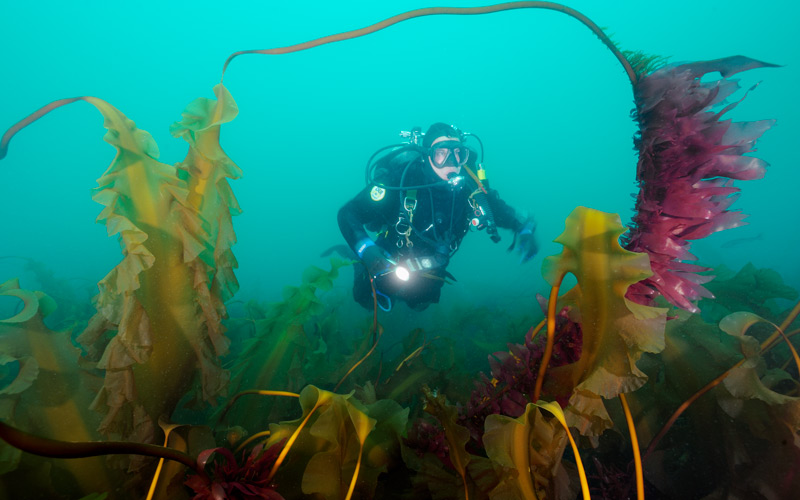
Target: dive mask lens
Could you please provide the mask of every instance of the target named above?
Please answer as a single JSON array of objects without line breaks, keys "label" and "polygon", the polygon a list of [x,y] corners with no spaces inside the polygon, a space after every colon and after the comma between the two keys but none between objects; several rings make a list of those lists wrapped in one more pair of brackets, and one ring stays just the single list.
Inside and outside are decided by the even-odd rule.
[{"label": "dive mask lens", "polygon": [[429,156],[433,165],[438,168],[451,167],[458,167],[464,165],[467,161],[469,157],[469,149],[458,141],[444,141],[434,145],[430,151]]}]

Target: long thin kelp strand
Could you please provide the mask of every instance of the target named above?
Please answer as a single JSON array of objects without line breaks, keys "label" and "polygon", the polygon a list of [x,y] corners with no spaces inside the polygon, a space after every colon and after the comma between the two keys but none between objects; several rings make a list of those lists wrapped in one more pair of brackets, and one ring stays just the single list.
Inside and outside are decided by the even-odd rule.
[{"label": "long thin kelp strand", "polygon": [[377,346],[383,331],[383,327],[377,323],[377,292],[374,283],[374,281],[371,277],[370,282],[373,295],[373,303],[374,309],[372,329],[372,335],[373,341],[371,349],[358,361],[349,369],[335,387],[333,392],[335,393],[348,376],[373,353]]},{"label": "long thin kelp strand", "polygon": [[650,443],[646,451],[643,456],[643,460],[646,460],[655,449],[657,445],[666,433],[672,426],[686,409],[700,397],[714,387],[718,385],[730,374],[732,370],[742,365],[746,359],[742,359],[729,369],[714,379],[681,404]]},{"label": "long thin kelp strand", "polygon": [[[781,370],[786,371],[786,370],[791,363],[792,363],[793,359],[789,359],[781,366]],[[800,333],[800,329],[798,329],[790,332],[786,333],[786,338],[790,338],[799,333]]]},{"label": "long thin kelp strand", "polygon": [[566,421],[563,411],[558,403],[554,401],[553,402],[537,401],[534,405],[551,413],[557,419],[564,429],[568,438],[574,454],[583,496],[584,500],[590,500],[591,497],[588,485],[588,481],[585,470],[577,445],[572,436]]},{"label": "long thin kelp strand", "polygon": [[378,309],[377,298],[377,291],[374,283],[374,279],[371,277],[370,282],[373,298],[373,321],[372,328],[373,340],[373,344],[377,344],[378,329],[377,331],[378,324],[377,313]]},{"label": "long thin kelp strand", "polygon": [[631,443],[634,459],[637,490],[637,500],[644,500],[644,486],[642,462],[636,431],[630,409],[624,393],[620,393],[619,396],[622,405],[626,420],[631,440]]},{"label": "long thin kelp strand", "polygon": [[[686,409],[695,401],[711,389],[719,384],[735,369],[744,364],[747,358],[743,358],[729,369],[721,374],[698,391],[678,407],[656,436],[652,439],[642,459],[646,460],[655,449],[659,442]],[[774,341],[783,336],[788,344],[790,342],[788,338],[782,331],[791,324],[800,312],[800,301],[799,301],[775,332],[761,344],[762,355],[778,344]]]},{"label": "long thin kelp strand", "polygon": [[789,314],[784,320],[779,327],[783,330],[786,330],[790,325],[797,317],[800,313],[800,301],[798,301],[792,310]]},{"label": "long thin kelp strand", "polygon": [[286,442],[283,449],[277,458],[267,478],[267,482],[271,481],[274,476],[302,430],[304,428],[308,421],[318,408],[330,401],[326,398],[320,397],[315,405]]},{"label": "long thin kelp strand", "polygon": [[204,474],[192,457],[185,453],[170,448],[147,444],[127,442],[68,442],[39,437],[25,432],[10,426],[4,422],[0,422],[0,437],[9,444],[23,451],[36,455],[55,458],[84,458],[103,455],[120,454],[133,454],[164,458],[179,462],[193,469],[199,474]]},{"label": "long thin kelp strand", "polygon": [[617,58],[624,68],[632,84],[636,84],[638,80],[636,72],[624,55],[615,45],[613,41],[593,22],[587,17],[579,12],[564,5],[550,2],[520,1],[499,4],[481,7],[439,7],[418,9],[394,16],[363,28],[327,36],[285,47],[267,49],[238,51],[230,55],[226,60],[223,67],[221,82],[228,66],[235,57],[246,54],[264,54],[275,55],[296,52],[335,42],[352,39],[373,33],[393,25],[413,18],[436,15],[479,15],[519,9],[545,9],[560,12],[574,18],[583,24],[595,34]]},{"label": "long thin kelp strand", "polygon": [[791,342],[788,335],[779,327],[775,325],[770,322],[774,326],[775,326],[778,332],[786,343],[792,354],[798,373],[800,373],[800,356],[795,348]]},{"label": "long thin kelp strand", "polygon": [[378,332],[372,345],[369,351],[357,362],[349,369],[335,387],[333,392],[336,392],[341,385],[355,370],[362,363],[373,353],[377,346],[382,335],[383,331],[383,327],[380,325],[378,325]]},{"label": "long thin kelp strand", "polygon": [[[153,499],[163,466],[165,459],[163,456],[159,461],[147,495],[145,500],[151,500]],[[170,433],[176,428],[180,427],[182,426],[173,424],[161,429],[163,429],[165,434],[164,442],[163,446],[166,447],[168,445]]]},{"label": "long thin kelp strand", "polygon": [[529,337],[531,342],[533,341],[538,334],[547,323],[547,318],[544,318],[542,321],[535,326],[531,327],[531,328],[528,333],[528,337]]},{"label": "long thin kelp strand", "polygon": [[552,287],[548,303],[547,322],[547,341],[544,353],[541,362],[534,390],[533,401],[538,401],[541,391],[547,367],[549,363],[552,354],[555,334],[556,310],[559,289],[565,275],[561,274],[557,281]]},{"label": "long thin kelp strand", "polygon": [[262,437],[266,437],[271,435],[271,431],[267,430],[256,433],[248,438],[237,447],[234,451],[234,453],[237,453],[243,449],[248,444]]},{"label": "long thin kelp strand", "polygon": [[363,453],[363,446],[364,448],[363,441],[360,445],[359,453],[357,461],[353,475],[346,495],[345,500],[351,500],[353,495],[361,465]]},{"label": "long thin kelp strand", "polygon": [[217,423],[221,422],[227,414],[227,413],[235,402],[241,397],[247,395],[256,395],[279,396],[299,398],[299,394],[286,391],[264,390],[247,390],[239,393],[229,400],[225,408],[217,421]]},{"label": "long thin kelp strand", "polygon": [[777,329],[763,344],[762,342],[762,348],[767,345],[772,344],[777,341],[778,337],[781,335],[780,331],[785,331],[797,317],[800,313],[800,301],[798,301],[790,312],[781,324],[778,331]]},{"label": "long thin kelp strand", "polygon": [[72,98],[67,98],[54,101],[42,107],[22,120],[15,124],[6,131],[0,140],[0,161],[6,156],[9,142],[14,135],[22,129],[44,116],[54,109],[79,100],[85,100],[87,97],[76,97]]}]

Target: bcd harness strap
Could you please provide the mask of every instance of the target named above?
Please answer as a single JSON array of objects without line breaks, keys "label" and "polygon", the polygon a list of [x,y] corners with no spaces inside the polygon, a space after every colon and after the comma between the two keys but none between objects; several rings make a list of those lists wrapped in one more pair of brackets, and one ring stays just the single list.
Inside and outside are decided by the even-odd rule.
[{"label": "bcd harness strap", "polygon": [[407,190],[404,198],[402,206],[399,213],[398,220],[395,225],[395,229],[399,237],[396,244],[398,248],[402,248],[404,245],[408,248],[413,247],[413,243],[410,239],[411,234],[414,211],[417,205],[417,190]]}]

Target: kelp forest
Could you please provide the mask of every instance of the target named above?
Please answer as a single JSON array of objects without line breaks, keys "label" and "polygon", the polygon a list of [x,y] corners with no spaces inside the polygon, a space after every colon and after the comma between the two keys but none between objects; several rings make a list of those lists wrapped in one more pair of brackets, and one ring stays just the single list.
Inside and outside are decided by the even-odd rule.
[{"label": "kelp forest", "polygon": [[[287,47],[232,53],[222,71],[255,59],[244,54],[282,55],[363,36],[423,16],[479,15],[514,9],[546,9],[567,15],[593,32],[614,56],[631,83],[637,157],[634,219],[623,224],[619,216],[579,205],[565,220],[562,234],[540,235],[563,246],[561,253],[545,257],[542,272],[549,285],[525,314],[464,306],[446,327],[434,332],[414,325],[413,318],[389,324],[376,306],[355,331],[344,327],[329,290],[360,261],[332,257],[327,268],[309,267],[276,303],[247,302],[236,307],[235,216],[240,213],[233,182],[248,168],[225,155],[221,131],[239,112],[233,95],[220,80],[211,96],[192,100],[168,131],[187,145],[185,159],[162,164],[154,138],[114,105],[96,97],[67,98],[47,104],[7,130],[0,143],[0,157],[26,154],[9,143],[16,134],[37,134],[35,122],[78,100],[92,105],[102,116],[106,142],[117,151],[92,193],[101,208],[98,219],[122,248],[119,263],[98,283],[91,304],[78,301],[70,283],[50,271],[47,263],[15,255],[38,279],[42,290],[32,290],[13,276],[0,276],[0,294],[18,301],[14,314],[0,321],[0,497],[12,499],[411,499],[460,500],[796,498],[800,487],[800,357],[796,351],[799,309],[798,295],[775,271],[748,265],[740,269],[700,266],[691,251],[691,241],[743,224],[744,215],[733,207],[741,182],[764,177],[768,163],[752,155],[757,139],[771,128],[773,120],[735,121],[729,116],[747,94],[731,75],[777,65],[739,55],[679,64],[621,47],[587,17],[565,6],[547,2],[515,2],[484,7],[418,9],[363,28]],[[385,328],[402,341],[388,345]],[[561,285],[570,274],[576,285]],[[475,371],[488,360],[489,371]]]}]

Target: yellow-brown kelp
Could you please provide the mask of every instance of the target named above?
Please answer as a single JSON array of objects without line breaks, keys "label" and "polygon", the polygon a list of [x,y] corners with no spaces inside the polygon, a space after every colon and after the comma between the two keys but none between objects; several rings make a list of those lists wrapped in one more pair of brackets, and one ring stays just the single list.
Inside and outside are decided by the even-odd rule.
[{"label": "yellow-brown kelp", "polygon": [[[88,406],[101,382],[99,378],[81,369],[77,364],[79,350],[70,343],[70,331],[51,331],[42,320],[56,308],[55,302],[43,292],[21,289],[16,279],[0,284],[0,296],[15,297],[23,302],[24,307],[12,317],[0,319],[0,363],[6,376],[0,388],[0,419],[25,431],[49,438],[68,437],[72,440],[88,441],[100,439],[96,429],[100,417],[89,410]],[[13,472],[17,478],[38,478],[40,491],[54,491],[65,488],[51,481],[50,464],[45,465],[40,458],[21,453],[4,442],[0,442],[0,472]],[[113,486],[106,473],[106,463],[101,457],[53,463],[55,475],[67,473],[80,491],[110,491]],[[27,491],[23,481],[0,481],[0,496],[19,497]]]},{"label": "yellow-brown kelp", "polygon": [[619,237],[625,230],[616,216],[578,206],[567,219],[565,231],[555,241],[565,246],[561,255],[546,258],[542,268],[545,278],[554,286],[558,286],[567,273],[573,274],[579,283],[559,299],[557,310],[568,305],[581,323],[583,340],[580,359],[575,363],[547,371],[546,385],[550,384],[552,393],[561,394],[574,388],[566,413],[570,424],[591,435],[598,435],[606,428],[611,428],[611,421],[601,399],[613,399],[620,394],[634,391],[644,384],[647,377],[635,364],[643,352],[657,353],[664,349],[664,333],[667,310],[634,303],[625,297],[628,287],[651,275],[647,254],[630,252],[620,246]]},{"label": "yellow-brown kelp", "polygon": [[[230,249],[235,240],[230,217],[240,211],[226,178],[239,178],[240,171],[219,146],[219,127],[235,117],[239,109],[223,85],[214,88],[217,99],[197,99],[184,110],[183,120],[172,125],[171,134],[185,138],[190,146],[185,161],[174,166],[159,162],[157,146],[150,134],[137,128],[134,123],[112,105],[92,96],[55,101],[14,126],[2,139],[3,154],[13,134],[56,108],[79,99],[91,103],[102,113],[108,132],[103,139],[117,149],[117,156],[98,182],[93,199],[105,206],[97,220],[106,224],[110,236],[118,235],[124,258],[99,284],[100,292],[95,301],[97,311],[79,340],[89,351],[89,355],[105,373],[104,386],[91,406],[107,413],[99,428],[102,433],[142,442],[153,442],[158,416],[171,414],[199,374],[201,394],[196,398],[213,404],[225,392],[229,375],[219,364],[218,357],[227,353],[228,343],[220,320],[226,315],[224,303],[238,287],[232,270],[237,266]],[[105,346],[102,339],[106,331],[117,331]]]}]

